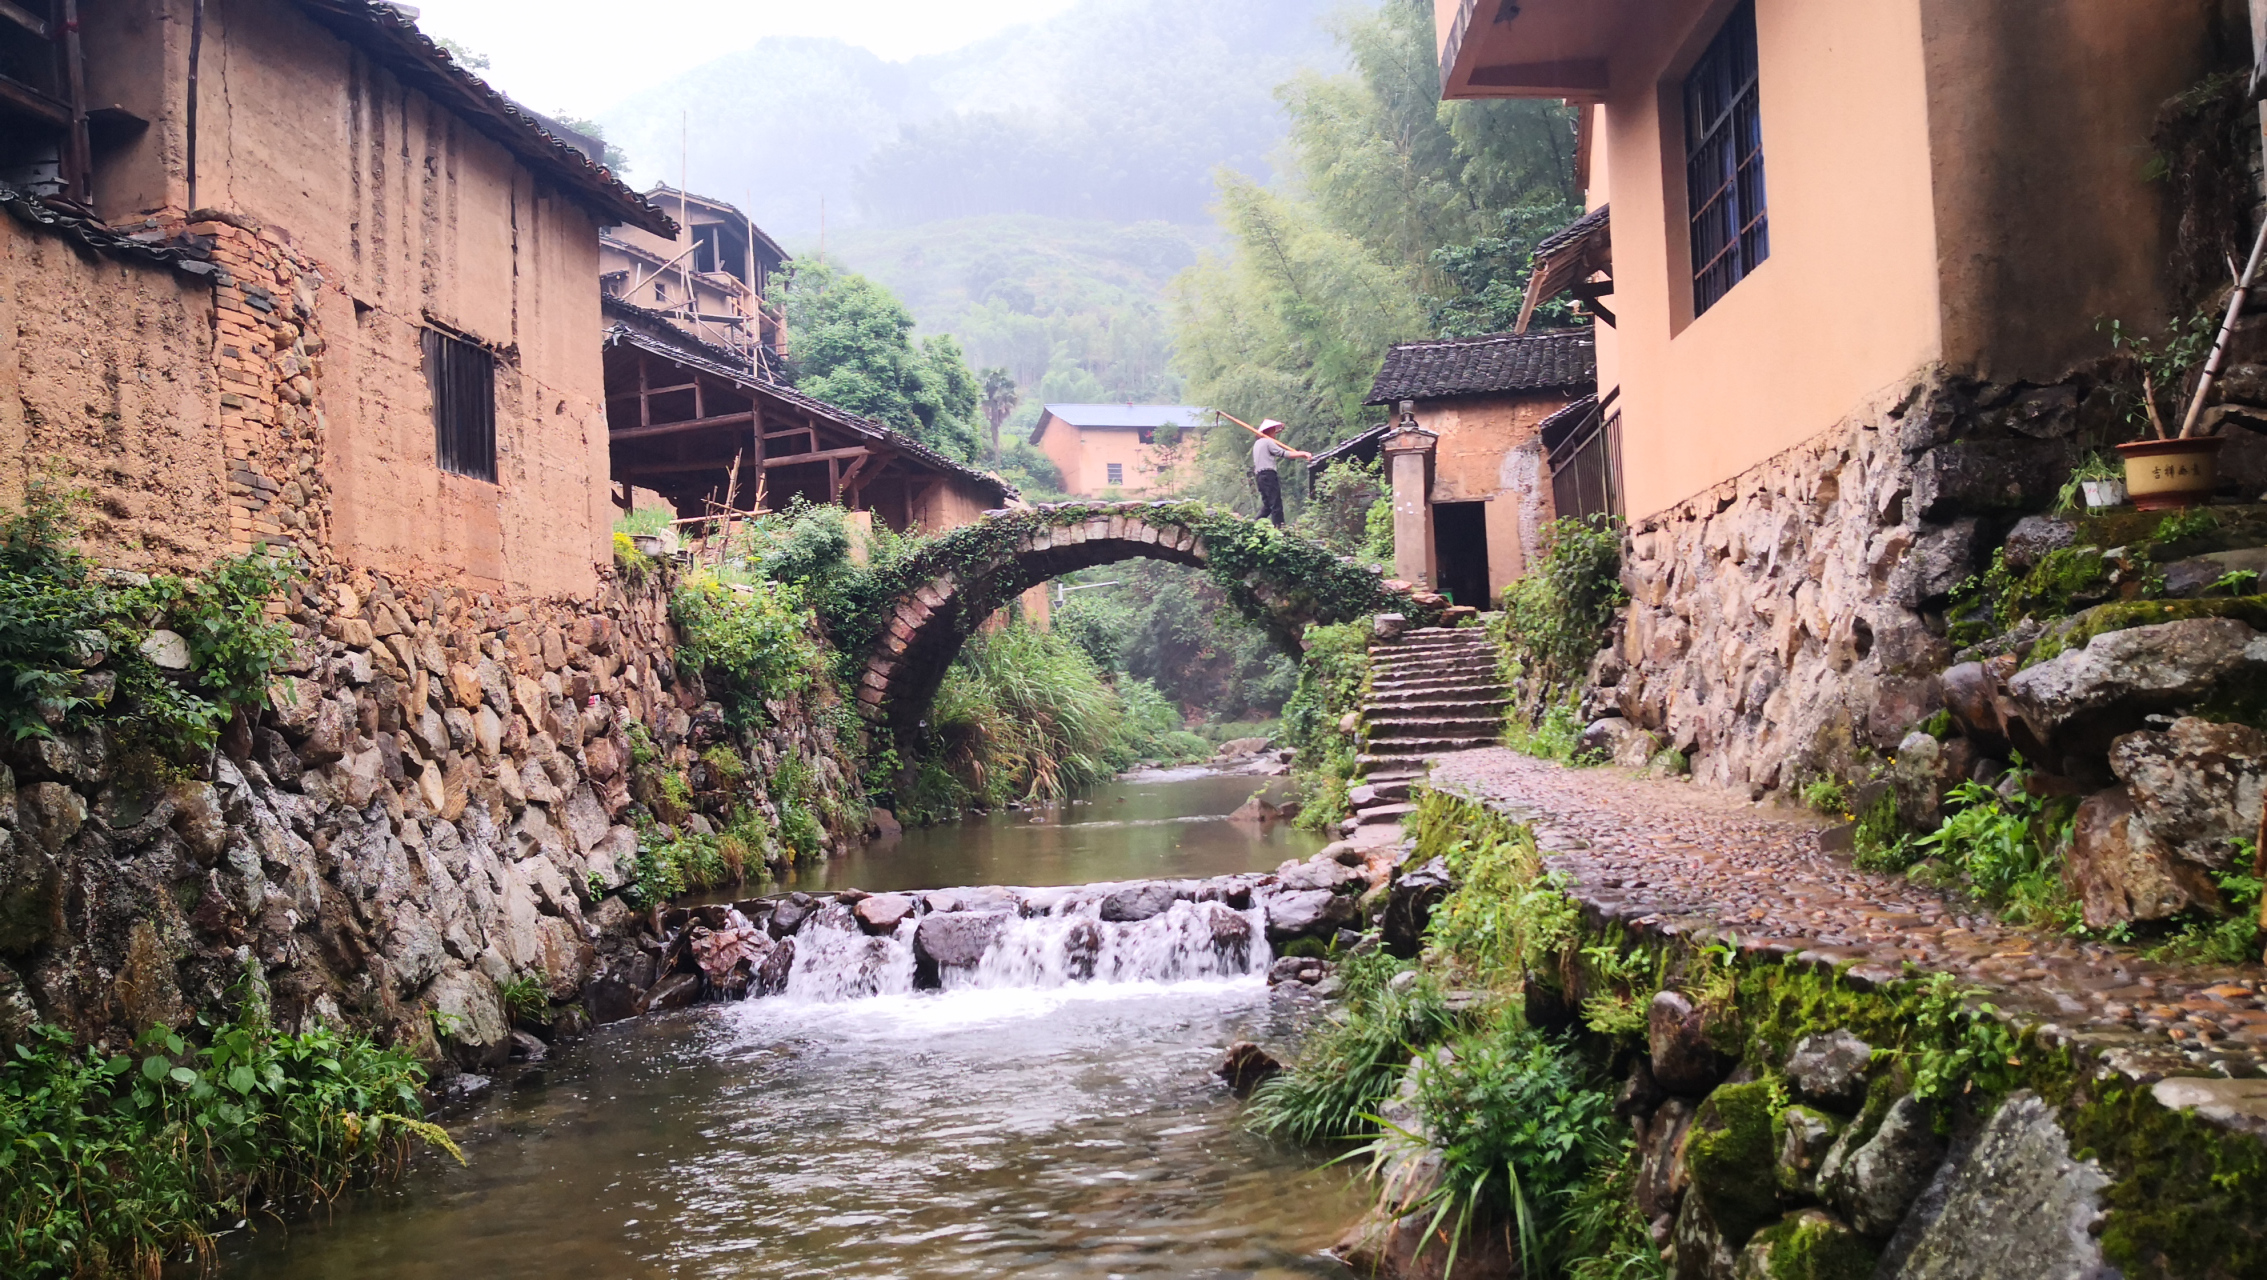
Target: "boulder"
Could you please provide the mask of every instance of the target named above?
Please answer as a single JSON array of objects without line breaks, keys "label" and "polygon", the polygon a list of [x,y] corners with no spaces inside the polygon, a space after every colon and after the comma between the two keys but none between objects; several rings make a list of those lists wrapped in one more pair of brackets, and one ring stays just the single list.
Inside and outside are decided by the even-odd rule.
[{"label": "boulder", "polygon": [[1843,1112],[1854,1112],[1864,1102],[1872,1060],[1872,1047],[1848,1031],[1839,1029],[1829,1033],[1805,1036],[1794,1044],[1783,1070],[1797,1097],[1805,1102]]},{"label": "boulder", "polygon": [[1279,943],[1310,936],[1328,937],[1339,925],[1350,923],[1357,917],[1358,910],[1354,897],[1319,889],[1276,893],[1266,900],[1267,935],[1270,942]]},{"label": "boulder", "polygon": [[916,985],[925,989],[942,986],[942,972],[947,969],[968,970],[977,966],[986,950],[999,935],[1009,918],[1005,913],[947,912],[923,916],[915,930],[913,946],[916,963]]},{"label": "boulder", "polygon": [[2218,890],[2201,865],[2174,856],[2157,837],[2125,787],[2118,787],[2089,796],[2080,806],[2075,817],[2073,838],[2063,873],[2065,883],[2081,903],[2084,922],[2091,928],[2106,929],[2120,923],[2163,920],[2197,907],[2221,908]]},{"label": "boulder", "polygon": [[1883,1240],[1893,1233],[1916,1197],[1929,1182],[1947,1149],[1936,1131],[1935,1118],[1927,1106],[1908,1093],[1892,1104],[1877,1130],[1859,1143],[1860,1130],[1854,1126],[1836,1142],[1820,1166],[1818,1181],[1819,1196],[1862,1234]]},{"label": "boulder", "polygon": [[882,936],[893,934],[906,919],[913,915],[916,909],[915,900],[907,894],[885,893],[865,897],[854,905],[853,912],[862,930],[869,935]]},{"label": "boulder", "polygon": [[703,979],[698,973],[674,972],[662,976],[647,993],[646,1006],[649,1011],[660,1011],[686,1007],[696,1002],[701,994]]},{"label": "boulder", "polygon": [[1389,889],[1380,922],[1383,944],[1389,954],[1402,959],[1414,958],[1421,952],[1432,912],[1451,890],[1452,884],[1445,859],[1436,857],[1416,869],[1397,876]]},{"label": "boulder", "polygon": [[1704,1095],[1722,1079],[1732,1064],[1705,1036],[1705,1013],[1679,992],[1664,990],[1655,995],[1648,1008],[1647,1033],[1654,1077],[1663,1090],[1692,1098]]},{"label": "boulder", "polygon": [[1684,1144],[1684,1157],[1692,1195],[1707,1202],[1708,1215],[1727,1243],[1735,1247],[1779,1214],[1776,1187],[1777,1150],[1774,1145],[1771,1087],[1767,1081],[1755,1081],[1718,1087],[1700,1104]]},{"label": "boulder", "polygon": [[1842,1131],[1842,1123],[1830,1115],[1806,1106],[1793,1105],[1773,1120],[1777,1151],[1776,1182],[1782,1195],[1805,1198],[1815,1195],[1817,1176],[1825,1157]]},{"label": "boulder", "polygon": [[1114,890],[1103,898],[1098,911],[1103,921],[1123,923],[1143,921],[1163,913],[1171,908],[1177,896],[1171,885],[1155,881],[1139,883]]},{"label": "boulder", "polygon": [[585,985],[583,993],[584,1007],[592,1024],[598,1025],[625,1020],[638,1015],[643,1010],[642,993],[623,977],[609,974],[597,977]]},{"label": "boulder", "polygon": [[1226,741],[1216,750],[1215,759],[1230,759],[1256,755],[1267,749],[1270,739],[1263,737],[1245,737]]},{"label": "boulder", "polygon": [[160,628],[152,631],[139,647],[140,653],[161,670],[178,673],[188,671],[191,665],[191,654],[187,640],[177,632]]},{"label": "boulder", "polygon": [[1686,1167],[1682,1158],[1695,1108],[1686,1100],[1671,1097],[1660,1103],[1638,1133],[1639,1172],[1635,1194],[1641,1212],[1649,1222],[1676,1213],[1687,1186]]},{"label": "boulder", "polygon": [[35,848],[51,855],[60,852],[85,824],[89,812],[87,802],[71,787],[55,782],[37,782],[17,788],[15,831],[27,849]]},{"label": "boulder", "polygon": [[748,998],[769,997],[786,991],[792,969],[796,948],[792,937],[778,941],[755,967],[751,975],[747,992]]},{"label": "boulder", "polygon": [[2211,553],[2163,565],[2164,594],[2171,597],[2192,597],[2200,595],[2230,573],[2247,572],[2260,576],[2252,580],[2253,585],[2235,594],[2250,594],[2261,589],[2263,578],[2267,578],[2267,546]]},{"label": "boulder", "polygon": [[1276,806],[1258,794],[1253,794],[1228,816],[1229,821],[1253,823],[1268,823],[1276,821],[1280,816]]},{"label": "boulder", "polygon": [[1726,1239],[1711,1217],[1704,1198],[1696,1194],[1687,1194],[1681,1202],[1663,1258],[1674,1280],[1736,1280],[1738,1254],[1735,1246]]},{"label": "boulder", "polygon": [[1409,622],[1406,616],[1400,613],[1381,613],[1372,618],[1372,634],[1377,641],[1389,643],[1398,639],[1409,627]]},{"label": "boulder", "polygon": [[870,809],[868,825],[878,839],[888,840],[902,836],[905,829],[890,809],[875,807]]},{"label": "boulder", "polygon": [[778,901],[767,923],[768,931],[776,938],[783,938],[793,933],[818,910],[818,904],[810,894],[795,892]]},{"label": "boulder", "polygon": [[1231,1045],[1224,1061],[1218,1071],[1235,1097],[1246,1098],[1263,1081],[1280,1073],[1283,1069],[1280,1062],[1254,1042],[1240,1041]]},{"label": "boulder", "polygon": [[1310,986],[1320,983],[1330,970],[1330,964],[1318,958],[1305,956],[1284,956],[1273,961],[1267,974],[1267,982],[1270,987],[1292,982]]},{"label": "boulder", "polygon": [[1940,1209],[1922,1230],[1896,1273],[1900,1280],[1995,1280],[2017,1276],[2068,1277],[2072,1280],[2108,1280],[2119,1273],[2105,1263],[2095,1228],[2102,1210],[2101,1195],[2112,1179],[2092,1160],[2075,1161],[2052,1108],[2027,1090],[2011,1094],[1985,1124],[1971,1152],[1951,1172]]},{"label": "boulder", "polygon": [[1278,882],[1287,891],[1317,890],[1338,891],[1363,879],[1358,869],[1338,862],[1335,858],[1318,858],[1290,865],[1277,871]]},{"label": "boulder", "polygon": [[2226,687],[2267,676],[2267,640],[2243,621],[2209,616],[2106,632],[2093,637],[2083,648],[2066,651],[2015,674],[2008,682],[2008,692],[2029,727],[2055,752],[2065,755],[2104,754],[2115,737],[2145,728],[2144,717],[2193,704]]},{"label": "boulder", "polygon": [[1946,707],[1964,736],[1989,752],[2003,755],[2007,742],[2007,730],[2003,714],[2003,696],[1998,680],[1983,662],[1968,662],[1955,665],[1941,673],[1940,680]]},{"label": "boulder", "polygon": [[2043,507],[2067,477],[2073,451],[2066,442],[2019,439],[1964,439],[1936,446],[1914,461],[1910,514],[1923,521],[1940,522],[1962,515]]},{"label": "boulder", "polygon": [[2163,732],[2138,731],[2117,738],[2110,747],[2110,767],[2126,786],[2155,839],[2177,856],[2215,870],[2227,870],[2236,852],[2236,841],[2254,839],[2260,827],[2263,791],[2267,791],[2267,735],[2248,725],[2182,717]]},{"label": "boulder", "polygon": [[1620,761],[1633,738],[1646,738],[1645,756],[1649,758],[1656,746],[1652,737],[1619,715],[1594,719],[1584,729],[1577,743],[1578,755],[1587,759]]},{"label": "boulder", "polygon": [[1742,1250],[1735,1269],[1736,1280],[1865,1280],[1873,1275],[1879,1252],[1872,1243],[1832,1216],[1816,1208],[1799,1210],[1758,1232]]},{"label": "boulder", "polygon": [[2002,542],[2005,564],[2020,573],[2035,567],[2049,553],[2074,545],[2076,538],[2076,526],[2069,521],[2050,516],[2030,515],[2017,521]]}]

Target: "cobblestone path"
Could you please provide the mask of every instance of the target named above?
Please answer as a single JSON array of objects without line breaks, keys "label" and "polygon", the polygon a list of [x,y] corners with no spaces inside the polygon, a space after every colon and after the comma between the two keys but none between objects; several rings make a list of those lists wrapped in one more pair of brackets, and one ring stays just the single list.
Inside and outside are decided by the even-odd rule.
[{"label": "cobblestone path", "polygon": [[1906,967],[1949,973],[1992,992],[1992,1001],[2038,1030],[2049,1046],[2066,1041],[2110,1069],[2142,1083],[2175,1073],[2260,1077],[2267,1062],[2267,970],[2258,964],[2208,967],[2154,963],[2127,949],[2006,925],[1972,905],[1894,876],[1861,872],[1818,846],[1824,823],[1808,815],[1763,809],[1710,789],[1603,768],[1572,769],[1496,747],[1439,757],[1430,775],[1433,786],[1481,800],[1532,825],[1548,865],[1573,876],[1578,898],[1606,918],[1658,934],[1736,933],[1741,948],[1845,966],[1858,983],[1898,978]]}]

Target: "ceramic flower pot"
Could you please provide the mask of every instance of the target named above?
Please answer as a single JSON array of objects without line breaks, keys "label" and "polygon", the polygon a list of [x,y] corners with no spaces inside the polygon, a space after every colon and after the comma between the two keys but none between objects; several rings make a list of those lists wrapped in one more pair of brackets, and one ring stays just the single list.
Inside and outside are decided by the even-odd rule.
[{"label": "ceramic flower pot", "polygon": [[2089,509],[2100,510],[2122,505],[2127,499],[2126,483],[2121,480],[2082,481],[2082,488],[2084,499]]},{"label": "ceramic flower pot", "polygon": [[2225,440],[2215,436],[2139,441],[2115,446],[2124,462],[2129,500],[2139,510],[2164,510],[2206,503],[2218,482],[2217,456]]}]

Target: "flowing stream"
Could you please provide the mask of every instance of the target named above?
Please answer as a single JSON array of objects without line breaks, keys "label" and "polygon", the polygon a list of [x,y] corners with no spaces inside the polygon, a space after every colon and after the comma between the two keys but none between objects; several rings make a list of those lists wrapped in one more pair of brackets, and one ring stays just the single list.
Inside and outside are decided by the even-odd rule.
[{"label": "flowing stream", "polygon": [[[468,1169],[423,1156],[402,1185],[352,1196],[318,1219],[231,1237],[227,1276],[402,1280],[464,1277],[1348,1276],[1320,1252],[1361,1209],[1349,1177],[1243,1133],[1236,1104],[1211,1072],[1234,1039],[1286,1043],[1315,1011],[1264,986],[1267,947],[1254,915],[1220,902],[1185,902],[1136,924],[1105,924],[1074,894],[1055,913],[1012,920],[943,991],[914,991],[911,922],[894,937],[865,937],[838,905],[805,926],[785,995],[613,1023],[521,1078],[517,1088],[452,1124],[472,1161]],[[1221,819],[1264,780],[1187,774],[1117,782],[1057,811],[1011,813],[921,832],[836,862],[817,885],[885,890],[1007,883],[1036,886],[1264,870],[1320,847],[1308,834]]]}]

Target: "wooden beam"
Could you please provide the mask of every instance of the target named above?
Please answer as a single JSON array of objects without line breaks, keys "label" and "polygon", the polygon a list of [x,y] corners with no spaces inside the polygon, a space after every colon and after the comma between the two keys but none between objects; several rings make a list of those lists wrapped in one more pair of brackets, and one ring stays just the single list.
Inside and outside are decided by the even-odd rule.
[{"label": "wooden beam", "polygon": [[609,432],[609,442],[617,442],[657,437],[713,428],[749,425],[755,416],[751,411],[706,418],[696,418],[677,422],[646,425]]},{"label": "wooden beam", "polygon": [[632,398],[634,394],[641,394],[655,396],[692,390],[696,387],[696,383],[689,382],[665,387],[643,388],[639,393],[624,393],[620,395],[607,397],[611,400]]},{"label": "wooden beam", "polygon": [[707,471],[726,471],[738,455],[717,458],[671,463],[644,463],[621,465],[612,469],[617,478],[628,478]]},{"label": "wooden beam", "polygon": [[850,458],[868,456],[873,452],[870,447],[861,445],[851,447],[764,458],[763,465],[767,468],[811,464],[837,461]]}]

